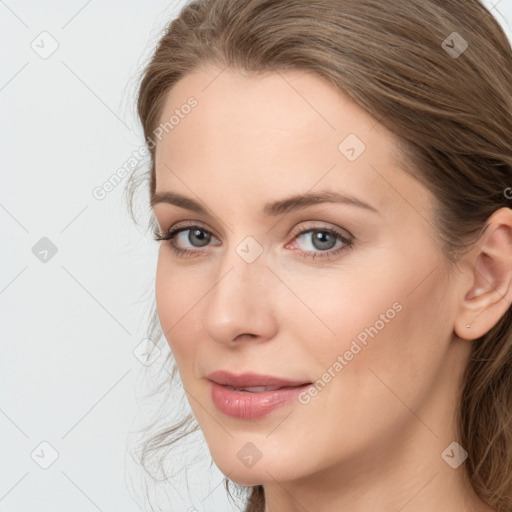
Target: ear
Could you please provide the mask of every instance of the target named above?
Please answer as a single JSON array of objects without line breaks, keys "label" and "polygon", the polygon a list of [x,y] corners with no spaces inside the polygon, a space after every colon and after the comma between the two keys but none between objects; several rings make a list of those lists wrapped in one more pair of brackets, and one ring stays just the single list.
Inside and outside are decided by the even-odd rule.
[{"label": "ear", "polygon": [[455,333],[459,338],[471,340],[481,337],[494,327],[511,305],[512,301],[512,209],[504,207],[494,212],[488,220],[486,229],[474,248],[468,254],[466,259],[469,287],[461,289],[464,295],[461,299],[461,303],[455,319],[454,329]]}]

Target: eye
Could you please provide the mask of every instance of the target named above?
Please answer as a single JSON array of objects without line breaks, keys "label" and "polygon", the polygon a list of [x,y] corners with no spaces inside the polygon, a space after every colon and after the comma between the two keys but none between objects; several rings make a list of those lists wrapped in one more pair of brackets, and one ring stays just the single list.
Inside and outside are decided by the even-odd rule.
[{"label": "eye", "polygon": [[307,258],[330,258],[336,255],[342,251],[349,248],[353,245],[353,240],[347,237],[340,231],[334,228],[326,228],[318,226],[314,226],[304,230],[304,224],[297,228],[298,232],[295,233],[293,243],[297,244],[298,240],[303,242],[303,248],[297,249],[301,256]]},{"label": "eye", "polygon": [[[330,258],[353,245],[353,240],[348,238],[340,231],[334,228],[327,228],[319,226],[315,226],[305,229],[304,225],[300,225],[294,231],[292,243],[297,243],[300,239],[306,247],[303,249],[292,249],[298,252],[301,257],[308,258]],[[210,231],[197,224],[192,224],[176,228],[162,235],[155,231],[154,238],[157,241],[167,241],[170,247],[176,255],[185,257],[189,256],[194,257],[199,255],[204,252],[201,248],[209,246],[212,240],[217,240]],[[291,246],[287,243],[286,248]]]},{"label": "eye", "polygon": [[197,247],[202,247],[208,245],[212,237],[211,233],[203,229],[197,227],[193,229],[190,228],[175,232],[175,236],[174,239],[181,243],[185,242],[189,242],[192,246]]},{"label": "eye", "polygon": [[[215,238],[211,232],[196,224],[192,224],[189,226],[183,226],[172,230],[162,235],[155,231],[154,238],[157,241],[167,241],[171,249],[179,256],[195,256],[202,252],[199,248],[207,246],[211,240]],[[197,249],[187,248],[188,243]],[[186,248],[182,248],[184,244]]]},{"label": "eye", "polygon": [[336,234],[331,231],[323,230],[322,231],[316,230],[309,230],[302,233],[300,236],[296,237],[297,240],[302,239],[309,243],[305,250],[308,251],[316,249],[322,251],[333,249],[336,245],[339,240],[339,238]]}]

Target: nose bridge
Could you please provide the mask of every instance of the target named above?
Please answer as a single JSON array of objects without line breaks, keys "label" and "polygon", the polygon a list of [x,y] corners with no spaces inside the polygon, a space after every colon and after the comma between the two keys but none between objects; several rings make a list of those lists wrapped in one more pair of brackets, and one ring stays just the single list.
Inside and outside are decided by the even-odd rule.
[{"label": "nose bridge", "polygon": [[239,334],[250,334],[254,336],[266,338],[270,337],[275,326],[274,308],[271,302],[273,298],[268,289],[269,279],[273,276],[266,267],[266,262],[263,247],[254,237],[246,237],[235,246],[230,247],[223,255],[215,283],[208,295],[207,304],[204,311],[203,326],[208,335],[216,341],[226,343],[233,341]]},{"label": "nose bridge", "polygon": [[[222,256],[222,262],[219,267],[219,280],[217,286],[219,294],[226,294],[226,298],[233,294],[239,299],[244,297],[253,292],[259,295],[261,291],[260,287],[265,285],[268,278],[269,271],[266,267],[266,260],[263,244],[259,242],[252,236],[245,236],[241,241],[235,244],[230,244],[225,252]],[[236,240],[236,234],[232,238]]]}]

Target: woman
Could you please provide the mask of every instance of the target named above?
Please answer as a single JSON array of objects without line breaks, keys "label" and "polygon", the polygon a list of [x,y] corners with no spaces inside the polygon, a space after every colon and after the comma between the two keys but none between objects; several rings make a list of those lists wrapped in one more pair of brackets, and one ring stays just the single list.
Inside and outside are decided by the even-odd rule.
[{"label": "woman", "polygon": [[[161,241],[156,279],[156,312],[198,426],[202,430],[214,461],[230,481],[250,488],[246,511],[390,511],[512,511],[512,188],[512,53],[509,41],[493,16],[476,0],[199,0],[189,3],[167,29],[146,68],[140,84],[138,108],[150,157],[150,197],[156,239]],[[152,448],[184,437],[191,418],[162,432]]]}]

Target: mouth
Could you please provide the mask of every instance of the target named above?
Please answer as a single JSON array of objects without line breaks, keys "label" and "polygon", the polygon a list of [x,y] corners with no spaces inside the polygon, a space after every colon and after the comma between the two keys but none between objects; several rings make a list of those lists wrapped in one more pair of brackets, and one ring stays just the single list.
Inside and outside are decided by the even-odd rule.
[{"label": "mouth", "polygon": [[266,388],[261,390],[273,390],[285,387],[294,387],[312,383],[304,380],[295,380],[253,373],[246,373],[238,375],[225,371],[221,370],[207,374],[207,379],[220,385],[231,387],[237,389],[254,389],[256,393],[260,390],[258,388]]},{"label": "mouth", "polygon": [[274,391],[279,389],[292,388],[292,386],[288,387],[282,386],[284,387],[270,386],[262,386],[242,387],[240,388],[226,385],[225,387],[230,390],[234,391],[243,392],[257,393],[267,391]]},{"label": "mouth", "polygon": [[222,413],[228,416],[239,419],[252,420],[260,418],[269,414],[276,409],[297,398],[299,394],[313,384],[309,381],[285,379],[278,377],[248,373],[237,375],[224,371],[218,371],[210,374],[206,377],[210,382],[212,400],[217,409]]}]

